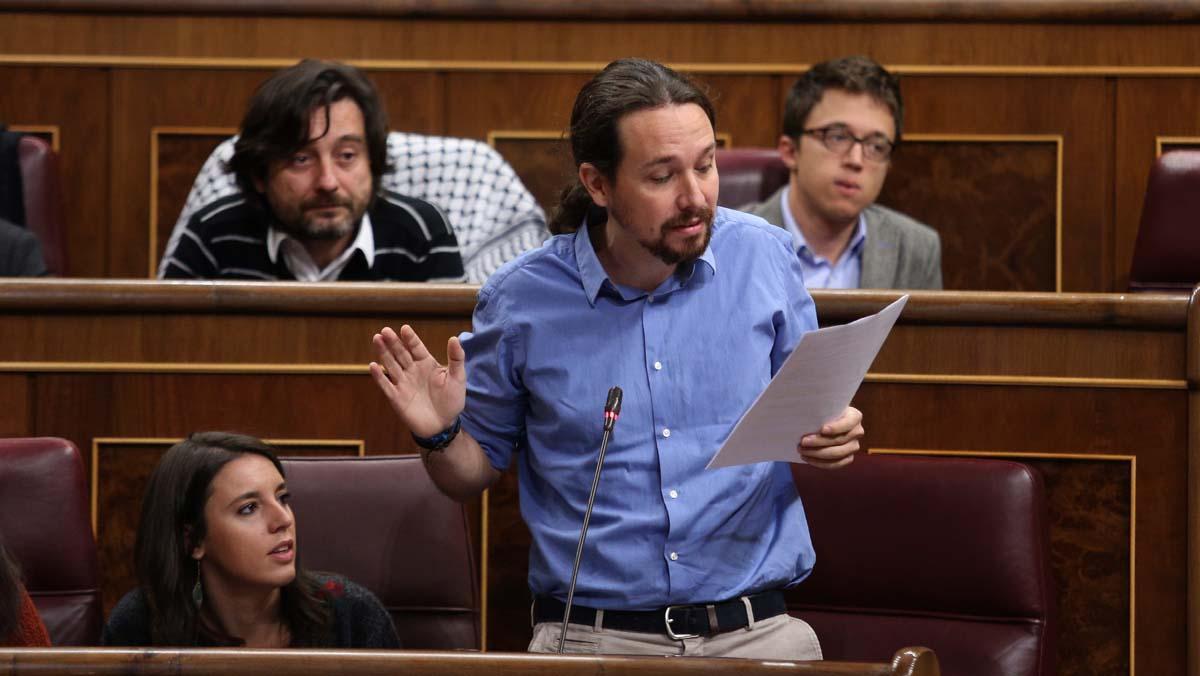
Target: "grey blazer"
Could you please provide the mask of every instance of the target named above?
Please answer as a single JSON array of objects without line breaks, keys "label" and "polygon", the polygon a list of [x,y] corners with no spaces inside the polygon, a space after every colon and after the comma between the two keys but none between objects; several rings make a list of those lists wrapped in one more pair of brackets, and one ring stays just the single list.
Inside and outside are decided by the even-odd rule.
[{"label": "grey blazer", "polygon": [[[930,289],[941,290],[942,286],[940,237],[933,229],[903,214],[877,204],[872,204],[864,211],[867,232],[862,257],[860,288]],[[756,215],[777,226],[783,227],[782,188],[764,202],[745,204],[740,210]]]},{"label": "grey blazer", "polygon": [[45,276],[47,272],[38,240],[32,233],[25,229],[4,220],[0,220],[0,277]]}]

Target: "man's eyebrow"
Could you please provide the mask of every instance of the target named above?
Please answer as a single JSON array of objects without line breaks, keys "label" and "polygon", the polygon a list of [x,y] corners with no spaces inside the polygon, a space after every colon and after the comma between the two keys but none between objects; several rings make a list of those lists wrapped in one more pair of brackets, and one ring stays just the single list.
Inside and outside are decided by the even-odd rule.
[{"label": "man's eyebrow", "polygon": [[[336,139],[335,144],[352,143],[356,143],[365,145],[366,141],[364,136],[356,134],[345,134]],[[315,145],[323,137],[311,138],[304,146],[294,152],[303,152],[312,149]]]},{"label": "man's eyebrow", "polygon": [[642,170],[660,164],[668,164],[675,160],[675,156],[671,155],[667,155],[656,158],[650,160],[641,165]]},{"label": "man's eyebrow", "polygon": [[[678,156],[676,155],[664,155],[650,160],[644,163],[640,168],[643,169],[649,168],[656,165],[664,164],[668,164],[676,160]],[[701,154],[701,157],[714,153],[716,149],[716,143],[714,139],[714,142],[707,146]]]}]

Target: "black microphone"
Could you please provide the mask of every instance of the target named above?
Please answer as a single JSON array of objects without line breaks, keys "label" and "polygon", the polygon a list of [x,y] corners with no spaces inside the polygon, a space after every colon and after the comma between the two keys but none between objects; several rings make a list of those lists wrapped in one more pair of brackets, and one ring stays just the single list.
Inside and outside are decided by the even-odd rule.
[{"label": "black microphone", "polygon": [[620,413],[623,396],[622,390],[618,387],[614,387],[609,390],[604,412],[604,432],[611,432]]},{"label": "black microphone", "polygon": [[620,413],[623,394],[621,388],[614,386],[609,390],[604,412],[603,434],[593,480],[583,520],[572,571],[564,613],[558,649],[559,654],[563,653],[571,608],[584,545],[607,447],[614,425]]}]

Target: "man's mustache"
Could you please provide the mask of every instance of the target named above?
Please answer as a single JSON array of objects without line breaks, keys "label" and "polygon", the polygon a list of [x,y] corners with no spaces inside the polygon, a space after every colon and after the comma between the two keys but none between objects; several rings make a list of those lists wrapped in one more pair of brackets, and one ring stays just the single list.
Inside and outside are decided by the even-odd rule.
[{"label": "man's mustache", "polygon": [[703,222],[707,223],[711,222],[713,215],[713,211],[706,207],[683,212],[672,218],[663,225],[664,229],[669,229],[683,227],[694,220],[699,219]]},{"label": "man's mustache", "polygon": [[317,199],[305,201],[301,203],[302,210],[308,210],[338,207],[343,207],[348,209],[352,208],[352,204],[349,199]]}]

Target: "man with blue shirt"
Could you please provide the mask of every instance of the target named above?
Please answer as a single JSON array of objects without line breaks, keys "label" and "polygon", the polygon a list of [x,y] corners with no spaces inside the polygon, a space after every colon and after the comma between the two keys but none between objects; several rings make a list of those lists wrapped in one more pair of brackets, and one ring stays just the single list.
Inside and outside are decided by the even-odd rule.
[{"label": "man with blue shirt", "polygon": [[[609,65],[578,93],[571,120],[571,144],[580,180],[564,195],[547,244],[506,264],[481,288],[470,334],[448,341],[448,366],[439,365],[409,326],[383,330],[372,339],[379,359],[370,373],[415,437],[430,475],[441,490],[458,499],[472,499],[517,460],[523,516],[532,534],[529,583],[535,598],[532,652],[556,651],[576,544],[596,462],[605,394],[613,384],[624,389],[624,407],[608,450],[584,551],[566,643],[570,652],[820,659],[819,641],[807,623],[787,615],[781,590],[807,577],[815,555],[789,465],[774,462],[705,471],[708,461],[805,332],[816,328],[815,312],[785,233],[757,218],[718,207],[713,107],[703,92],[681,75],[657,63],[628,58]],[[820,430],[797,430],[799,458],[823,468],[851,463],[863,432],[860,413],[852,407]]]},{"label": "man with blue shirt", "polygon": [[861,55],[816,64],[795,82],[786,101],[779,152],[790,173],[789,182],[764,202],[745,205],[742,209],[790,232],[808,288],[877,288],[942,289],[940,238],[935,230],[899,212],[875,204],[886,177],[892,152],[901,135],[903,109],[898,80],[875,61]]}]

